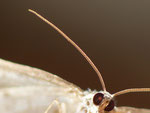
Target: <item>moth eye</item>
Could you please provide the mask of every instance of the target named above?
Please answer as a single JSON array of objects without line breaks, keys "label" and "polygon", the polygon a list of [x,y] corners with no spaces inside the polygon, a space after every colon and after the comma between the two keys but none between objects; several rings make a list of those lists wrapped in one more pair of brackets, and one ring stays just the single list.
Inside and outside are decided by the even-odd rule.
[{"label": "moth eye", "polygon": [[110,111],[113,110],[113,109],[115,105],[114,101],[112,99],[104,110],[106,111]]},{"label": "moth eye", "polygon": [[96,93],[98,94],[95,94],[93,98],[93,102],[95,105],[99,105],[102,101],[104,97],[104,94],[100,93]]}]

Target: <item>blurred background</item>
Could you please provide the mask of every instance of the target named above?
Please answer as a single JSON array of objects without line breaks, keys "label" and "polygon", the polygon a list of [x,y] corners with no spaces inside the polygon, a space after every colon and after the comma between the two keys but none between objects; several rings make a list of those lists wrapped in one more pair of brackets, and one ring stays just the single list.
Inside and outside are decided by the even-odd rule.
[{"label": "blurred background", "polygon": [[[1,9],[0,12],[0,57],[7,60],[39,68],[58,75],[64,79],[73,83],[79,86],[83,89],[87,89],[88,88],[100,90],[102,89],[98,77],[91,67],[76,49],[65,40],[63,38],[60,34],[46,24],[34,15],[28,12],[29,8],[33,9],[45,17],[56,25],[75,41],[87,54],[91,58],[102,74],[108,91],[113,93],[126,88],[150,87],[150,6],[150,0],[122,0],[124,1],[116,0],[51,0],[3,0],[0,4]],[[150,108],[150,93],[132,93],[120,96],[116,98],[118,106],[132,106],[142,108]]]}]

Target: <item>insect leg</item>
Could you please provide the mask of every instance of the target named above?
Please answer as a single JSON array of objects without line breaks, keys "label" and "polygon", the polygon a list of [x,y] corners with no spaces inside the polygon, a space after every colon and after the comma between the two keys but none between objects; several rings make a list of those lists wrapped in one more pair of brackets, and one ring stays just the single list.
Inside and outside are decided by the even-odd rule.
[{"label": "insect leg", "polygon": [[51,109],[54,104],[55,104],[59,107],[58,108],[59,113],[68,113],[66,111],[66,107],[64,103],[60,103],[58,100],[54,100],[48,107],[44,113],[48,113],[50,109]]}]

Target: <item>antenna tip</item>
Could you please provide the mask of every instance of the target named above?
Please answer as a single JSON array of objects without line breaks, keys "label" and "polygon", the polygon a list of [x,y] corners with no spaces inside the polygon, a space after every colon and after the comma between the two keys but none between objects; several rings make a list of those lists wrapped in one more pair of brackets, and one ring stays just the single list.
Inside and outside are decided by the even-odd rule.
[{"label": "antenna tip", "polygon": [[29,12],[33,12],[33,10],[32,9],[28,9]]}]

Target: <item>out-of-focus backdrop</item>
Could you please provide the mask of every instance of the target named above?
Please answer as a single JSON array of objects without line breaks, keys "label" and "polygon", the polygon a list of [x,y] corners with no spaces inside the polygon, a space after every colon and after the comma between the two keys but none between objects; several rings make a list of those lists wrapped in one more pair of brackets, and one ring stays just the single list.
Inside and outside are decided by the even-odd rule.
[{"label": "out-of-focus backdrop", "polygon": [[[3,0],[0,4],[1,9],[0,12],[0,57],[4,59],[19,63],[24,64],[42,69],[58,75],[64,79],[69,81],[79,86],[84,89],[90,88],[93,89],[101,90],[101,85],[97,76],[91,67],[81,55],[67,42],[57,32],[31,13],[27,12],[29,8],[33,9],[54,23],[75,41],[87,54],[93,61],[101,72],[103,76],[108,91],[113,93],[126,88],[143,87],[150,87],[150,1],[148,0],[108,0]],[[119,106],[123,105],[147,108],[150,108],[150,93],[133,93],[123,95],[116,98]]]}]

